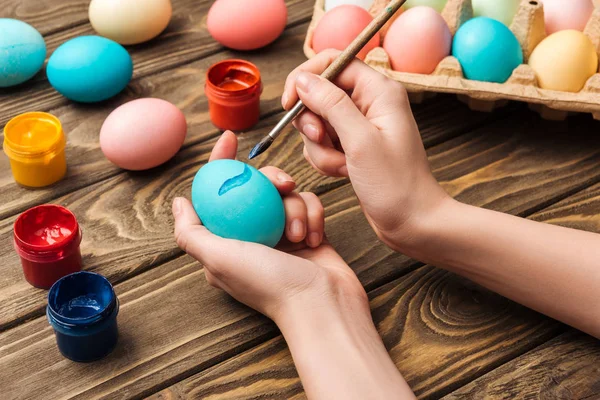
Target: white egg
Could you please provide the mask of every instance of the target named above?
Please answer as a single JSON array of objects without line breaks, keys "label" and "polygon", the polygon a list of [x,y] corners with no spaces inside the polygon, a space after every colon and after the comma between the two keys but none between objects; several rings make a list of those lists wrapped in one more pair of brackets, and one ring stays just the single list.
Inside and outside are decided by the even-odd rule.
[{"label": "white egg", "polygon": [[369,11],[375,0],[325,0],[325,11],[328,11],[340,5],[354,5],[359,6]]}]

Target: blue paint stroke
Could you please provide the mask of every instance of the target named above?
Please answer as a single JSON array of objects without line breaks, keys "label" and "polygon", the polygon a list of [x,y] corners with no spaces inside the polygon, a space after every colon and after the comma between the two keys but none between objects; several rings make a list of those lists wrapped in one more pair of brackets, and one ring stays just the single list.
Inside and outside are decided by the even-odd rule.
[{"label": "blue paint stroke", "polygon": [[229,179],[224,182],[219,190],[218,195],[221,196],[234,188],[242,186],[248,182],[249,182],[252,176],[252,172],[250,168],[246,165],[244,165],[244,171],[239,175],[233,177]]}]

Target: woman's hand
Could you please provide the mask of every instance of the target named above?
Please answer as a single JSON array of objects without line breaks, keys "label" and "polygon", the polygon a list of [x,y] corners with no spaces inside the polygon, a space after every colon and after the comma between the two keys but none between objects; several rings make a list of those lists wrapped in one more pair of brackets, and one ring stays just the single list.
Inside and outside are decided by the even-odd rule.
[{"label": "woman's hand", "polygon": [[311,165],[323,174],[330,176],[348,176],[370,223],[380,238],[391,247],[397,250],[405,250],[411,241],[419,240],[419,231],[425,220],[448,196],[432,176],[416,123],[412,114],[405,89],[402,85],[390,79],[358,60],[353,61],[332,84],[319,76],[337,56],[339,52],[332,50],[322,52],[293,71],[288,77],[282,101],[285,110],[291,108],[299,97],[308,109],[293,123],[301,133],[305,144],[304,155]]},{"label": "woman's hand", "polygon": [[[329,244],[324,241],[324,209],[318,197],[312,193],[294,193],[295,183],[289,175],[274,166],[260,169],[278,189],[283,198],[286,216],[285,236],[275,250],[262,245],[221,238],[209,232],[202,224],[189,201],[182,198],[174,199],[173,212],[175,219],[175,234],[178,244],[182,249],[205,265],[207,279],[210,284],[227,292],[239,301],[253,308],[278,322],[282,313],[305,308],[317,307],[335,300],[335,296],[340,294],[361,306],[363,314],[370,314],[366,293],[354,273]],[[218,140],[209,160],[229,158],[234,159],[237,152],[237,137],[229,130]]]},{"label": "woman's hand", "polygon": [[[290,176],[273,166],[260,169],[275,185],[283,197],[286,214],[285,237],[276,250],[257,244],[222,238],[212,234],[203,226],[190,202],[182,198],[174,199],[175,234],[178,245],[190,255],[204,264],[207,280],[212,286],[222,289],[241,302],[268,316],[276,322],[289,346],[307,395],[312,399],[415,398],[391,360],[371,318],[367,295],[353,271],[324,239],[323,230],[324,223],[323,208],[318,198],[312,193],[292,193],[295,185]],[[215,146],[210,159],[234,158],[237,151],[237,139],[233,133],[225,132]]]}]

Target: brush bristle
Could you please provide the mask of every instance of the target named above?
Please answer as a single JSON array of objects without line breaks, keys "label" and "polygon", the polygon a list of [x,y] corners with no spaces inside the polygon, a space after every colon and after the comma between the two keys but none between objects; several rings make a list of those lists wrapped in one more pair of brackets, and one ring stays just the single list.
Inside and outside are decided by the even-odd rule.
[{"label": "brush bristle", "polygon": [[270,146],[273,142],[274,140],[271,136],[267,136],[261,140],[250,152],[248,157],[249,159],[250,160],[260,155],[266,151]]}]

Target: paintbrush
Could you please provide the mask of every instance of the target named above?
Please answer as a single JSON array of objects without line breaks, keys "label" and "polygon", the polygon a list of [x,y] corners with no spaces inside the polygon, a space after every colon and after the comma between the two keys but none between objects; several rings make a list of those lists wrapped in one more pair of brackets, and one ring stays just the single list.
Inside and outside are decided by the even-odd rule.
[{"label": "paintbrush", "polygon": [[[392,0],[387,6],[354,40],[334,61],[321,75],[324,78],[331,81],[337,77],[362,49],[373,37],[390,19],[400,8],[407,0]],[[266,151],[280,134],[284,128],[296,118],[305,108],[303,103],[299,100],[294,106],[280,121],[271,131],[268,135],[259,142],[249,153],[249,159],[252,159]]]}]

